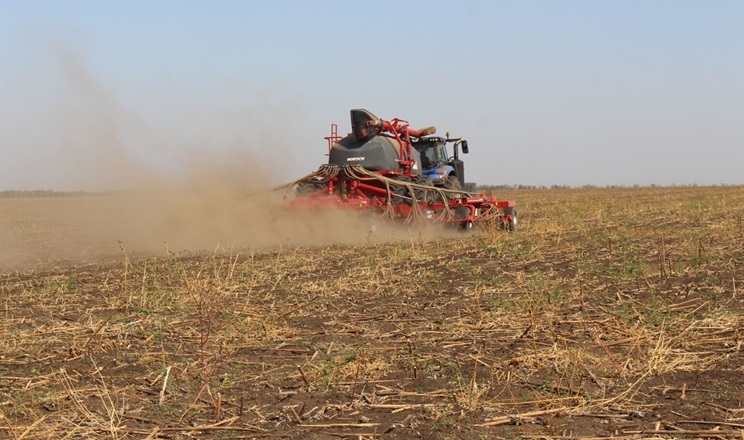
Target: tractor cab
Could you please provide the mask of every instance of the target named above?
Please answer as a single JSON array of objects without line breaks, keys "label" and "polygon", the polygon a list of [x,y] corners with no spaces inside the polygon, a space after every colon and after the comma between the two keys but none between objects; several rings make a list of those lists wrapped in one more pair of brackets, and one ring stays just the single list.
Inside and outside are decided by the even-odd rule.
[{"label": "tractor cab", "polygon": [[440,137],[427,137],[412,143],[415,149],[420,153],[421,159],[421,165],[424,173],[428,175],[432,171],[439,167],[448,165],[448,156],[446,146],[445,139]]},{"label": "tractor cab", "polygon": [[[412,142],[412,146],[420,153],[421,159],[422,175],[429,177],[436,186],[442,184],[449,178],[456,178],[459,182],[461,187],[465,187],[464,176],[464,164],[459,158],[459,148],[461,145],[463,153],[468,153],[467,141],[460,139],[452,139],[435,136],[426,136]],[[454,143],[454,156],[450,157],[448,153],[447,146],[450,142]]]}]

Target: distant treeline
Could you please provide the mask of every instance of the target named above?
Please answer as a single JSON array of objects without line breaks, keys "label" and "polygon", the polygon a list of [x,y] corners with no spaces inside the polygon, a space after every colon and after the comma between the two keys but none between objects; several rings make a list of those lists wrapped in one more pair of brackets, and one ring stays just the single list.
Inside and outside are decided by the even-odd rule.
[{"label": "distant treeline", "polygon": [[[577,189],[624,188],[659,188],[663,187],[672,188],[677,187],[681,188],[690,187],[736,187],[742,185],[732,184],[706,185],[691,184],[687,185],[658,185],[654,184],[646,185],[609,185],[605,186],[591,185],[574,186],[566,185],[537,185],[515,184],[511,185],[503,184],[498,185],[478,185],[477,190],[554,190]],[[105,191],[101,192],[83,191],[66,191],[44,190],[5,190],[0,192],[0,198],[37,198],[60,197],[86,197],[119,194],[124,193],[121,191]]]},{"label": "distant treeline", "polygon": [[741,184],[723,184],[701,185],[695,184],[679,185],[675,184],[667,185],[655,185],[657,184],[643,185],[636,184],[632,185],[605,185],[607,186],[593,185],[572,186],[568,185],[553,185],[549,186],[543,185],[528,185],[518,184],[510,185],[503,184],[499,185],[477,185],[478,190],[547,190],[570,189],[598,189],[603,188],[607,189],[614,188],[680,188],[703,187],[737,187]]},{"label": "distant treeline", "polygon": [[84,191],[66,191],[44,190],[32,190],[28,191],[20,190],[7,190],[3,191],[0,191],[0,198],[30,198],[34,197],[38,198],[55,197],[69,197],[92,196],[99,196],[107,193],[92,192]]}]

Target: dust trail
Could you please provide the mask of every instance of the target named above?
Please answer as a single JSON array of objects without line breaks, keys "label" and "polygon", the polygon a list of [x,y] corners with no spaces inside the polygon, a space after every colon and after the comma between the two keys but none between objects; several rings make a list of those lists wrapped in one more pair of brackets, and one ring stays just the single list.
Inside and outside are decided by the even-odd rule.
[{"label": "dust trail", "polygon": [[[22,89],[34,90],[35,102],[17,102],[18,123],[0,138],[21,146],[14,169],[30,169],[31,188],[101,191],[106,193],[84,197],[56,198],[0,199],[0,268],[88,261],[121,256],[122,249],[132,256],[163,255],[167,252],[264,247],[334,243],[362,243],[372,240],[409,239],[406,232],[379,231],[370,239],[369,224],[349,213],[333,213],[304,215],[283,209],[281,193],[264,192],[257,196],[248,196],[278,183],[270,177],[272,159],[266,157],[267,152],[292,151],[287,145],[261,145],[260,149],[240,141],[220,146],[220,139],[252,139],[252,132],[266,132],[273,122],[260,119],[243,121],[240,127],[230,127],[234,136],[216,136],[209,151],[178,143],[182,136],[158,130],[138,115],[136,109],[126,108],[117,100],[117,93],[101,81],[79,53],[64,48],[55,50],[53,68],[45,75],[32,76],[34,81],[20,84]],[[165,168],[148,160],[147,150],[156,144],[166,146],[174,155]],[[185,121],[197,126],[201,120]],[[319,164],[312,164],[307,172],[313,171]],[[250,114],[260,115],[260,108]]]}]

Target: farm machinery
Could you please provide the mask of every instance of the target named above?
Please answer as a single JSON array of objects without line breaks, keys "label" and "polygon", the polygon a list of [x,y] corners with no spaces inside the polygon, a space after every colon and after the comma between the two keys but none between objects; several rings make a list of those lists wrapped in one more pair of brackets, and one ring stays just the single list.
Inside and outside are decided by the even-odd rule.
[{"label": "farm machinery", "polygon": [[[378,213],[385,218],[405,222],[441,222],[468,229],[479,223],[491,222],[506,230],[513,230],[517,222],[516,204],[512,201],[499,201],[476,192],[474,183],[466,183],[464,179],[464,163],[460,158],[460,150],[464,155],[470,151],[465,139],[435,136],[436,127],[413,129],[403,119],[381,120],[365,109],[350,110],[352,132],[345,137],[338,135],[338,125],[332,124],[331,135],[325,138],[328,143],[328,163],[320,166],[316,171],[288,185],[295,192],[290,204],[294,207],[308,209],[338,208]],[[452,146],[453,156],[448,155],[448,145]]]}]

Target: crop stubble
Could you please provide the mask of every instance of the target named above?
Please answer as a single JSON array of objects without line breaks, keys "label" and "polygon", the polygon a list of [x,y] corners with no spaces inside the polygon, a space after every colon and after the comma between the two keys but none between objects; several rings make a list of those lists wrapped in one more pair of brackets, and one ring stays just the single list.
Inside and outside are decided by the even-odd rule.
[{"label": "crop stubble", "polygon": [[[134,253],[110,252],[104,262],[72,255],[65,265],[7,268],[0,278],[3,312],[0,322],[0,436],[11,438],[215,438],[353,438],[674,437],[741,437],[744,426],[744,360],[741,352],[744,189],[738,187],[535,190],[498,194],[520,200],[520,226],[514,235],[495,231],[444,239],[410,230],[391,239],[350,244],[295,246],[290,239],[269,250],[246,247],[136,259]],[[42,224],[29,217],[23,241],[38,239]]]}]

